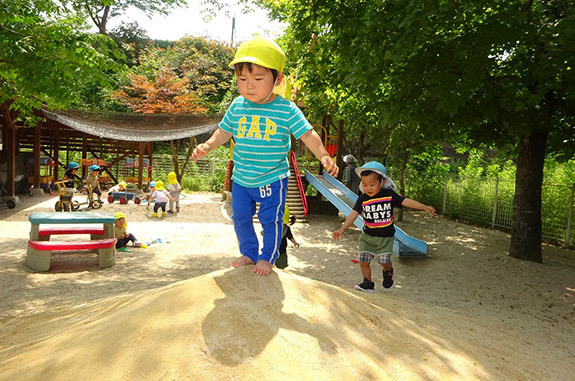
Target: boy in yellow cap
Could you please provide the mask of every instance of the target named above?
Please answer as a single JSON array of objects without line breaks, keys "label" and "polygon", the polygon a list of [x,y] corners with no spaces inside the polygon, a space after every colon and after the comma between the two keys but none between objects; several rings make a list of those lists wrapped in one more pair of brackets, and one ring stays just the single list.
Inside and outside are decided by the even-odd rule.
[{"label": "boy in yellow cap", "polygon": [[171,171],[168,175],[168,185],[167,189],[170,195],[176,201],[170,200],[169,205],[168,212],[173,214],[174,202],[175,204],[176,210],[179,214],[180,210],[179,201],[182,188],[177,179],[176,173]]},{"label": "boy in yellow cap", "polygon": [[126,229],[127,229],[127,223],[126,218],[124,214],[120,212],[114,214],[116,219],[115,224],[115,237],[117,238],[116,247],[117,249],[125,247],[129,243],[127,242],[132,242],[132,246],[137,247],[141,247],[143,246],[135,237],[132,233],[128,233]]},{"label": "boy in yellow cap", "polygon": [[[284,79],[285,54],[275,42],[257,37],[240,45],[230,66],[236,72],[238,89],[241,95],[233,101],[213,135],[204,143],[198,145],[192,155],[193,160],[206,155],[233,137],[235,142],[233,155],[234,159],[232,198],[233,219],[241,256],[232,262],[232,266],[255,265],[253,271],[259,275],[269,275],[278,256],[283,227],[282,220],[284,209],[289,171],[287,156],[291,146],[290,135],[303,141],[330,174],[337,176],[339,169],[328,153],[319,136],[295,104],[274,92],[274,87]],[[258,218],[263,228],[263,246],[260,254],[258,241],[253,224],[253,216],[256,210],[256,203],[260,203]]]}]

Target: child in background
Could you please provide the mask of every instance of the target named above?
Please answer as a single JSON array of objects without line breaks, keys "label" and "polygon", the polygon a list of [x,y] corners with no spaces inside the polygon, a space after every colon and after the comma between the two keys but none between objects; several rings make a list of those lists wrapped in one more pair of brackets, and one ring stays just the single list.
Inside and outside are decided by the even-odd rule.
[{"label": "child in background", "polygon": [[[168,185],[167,189],[169,193],[173,198],[175,200],[176,212],[180,212],[179,202],[182,186],[178,183],[176,173],[171,171],[168,175]],[[169,205],[168,212],[173,214],[174,201],[170,200]]]},{"label": "child in background", "polygon": [[149,184],[149,192],[147,196],[147,199],[148,201],[146,209],[149,209],[150,204],[154,201],[152,197],[152,193],[153,194],[155,190],[156,183],[155,181],[151,181]]},{"label": "child in background", "polygon": [[74,188],[74,183],[76,175],[77,172],[79,168],[79,164],[75,162],[70,162],[62,180],[66,181],[65,186],[71,190],[75,189]]},{"label": "child in background", "polygon": [[137,247],[141,247],[143,246],[135,237],[132,233],[127,233],[126,228],[127,230],[127,222],[124,214],[120,212],[114,214],[116,219],[115,224],[115,237],[117,238],[116,247],[117,249],[127,246],[128,242],[132,242],[132,246]]},{"label": "child in background", "polygon": [[299,247],[299,243],[295,239],[292,234],[290,226],[294,224],[296,219],[295,215],[291,215],[288,207],[286,203],[283,220],[284,224],[282,234],[282,239],[279,250],[279,255],[275,263],[276,267],[281,269],[285,269],[288,265],[287,249],[288,243],[288,239],[292,242],[295,247]]},{"label": "child in background", "polygon": [[394,274],[391,259],[395,230],[394,226],[393,207],[405,207],[422,210],[434,215],[436,210],[431,206],[422,204],[414,200],[403,197],[392,190],[384,187],[386,180],[386,168],[378,162],[368,162],[363,166],[356,169],[356,173],[360,176],[364,193],[359,196],[351,212],[346,219],[342,227],[332,234],[333,239],[338,240],[342,235],[353,223],[361,212],[365,224],[358,243],[358,260],[363,278],[363,282],[356,285],[355,289],[370,293],[374,293],[374,284],[372,280],[370,263],[373,258],[377,257],[378,262],[383,268],[383,289],[391,289],[394,285]]},{"label": "child in background", "polygon": [[165,216],[166,206],[168,200],[175,201],[174,199],[168,192],[164,187],[163,181],[157,181],[155,186],[155,190],[152,194],[151,198],[155,200],[153,217],[160,217],[157,210],[162,209],[161,217]]},{"label": "child in background", "polygon": [[[273,88],[284,79],[285,54],[275,42],[257,37],[240,45],[229,67],[235,70],[240,96],[233,101],[216,130],[206,142],[197,145],[192,154],[193,161],[204,156],[233,137],[235,143],[233,154],[234,160],[232,196],[233,221],[241,256],[232,262],[233,267],[254,265],[253,272],[264,277],[270,273],[279,253],[279,245],[283,227],[282,220],[286,196],[289,168],[287,154],[291,148],[290,135],[302,140],[318,159],[321,165],[333,176],[337,176],[339,169],[327,151],[320,138],[298,107],[291,101],[275,93]],[[258,238],[252,222],[259,201],[258,217],[263,229],[263,246],[260,254]]]},{"label": "child in background", "polygon": [[99,186],[99,174],[101,170],[99,166],[97,165],[93,165],[89,167],[90,173],[87,177],[87,185],[90,190],[90,188],[92,189],[92,193],[96,193],[98,197],[99,198],[97,199],[101,201],[101,197],[102,193]]},{"label": "child in background", "polygon": [[126,191],[127,187],[127,183],[125,181],[121,181],[121,182],[114,186],[109,189],[108,190],[108,194],[114,193],[117,192],[122,192]]}]

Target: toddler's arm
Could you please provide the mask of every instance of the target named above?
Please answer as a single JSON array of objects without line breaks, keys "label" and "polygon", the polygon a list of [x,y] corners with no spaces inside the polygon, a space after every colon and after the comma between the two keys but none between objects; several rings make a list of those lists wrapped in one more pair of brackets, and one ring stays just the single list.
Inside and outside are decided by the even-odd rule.
[{"label": "toddler's arm", "polygon": [[299,247],[300,246],[299,243],[294,239],[296,238],[292,238],[290,241],[292,242],[295,247]]},{"label": "toddler's arm", "polygon": [[200,157],[207,155],[210,151],[218,147],[227,141],[232,137],[232,133],[224,132],[219,126],[214,132],[210,138],[204,143],[198,144],[195,148],[192,154],[192,159],[195,161]]},{"label": "toddler's arm", "polygon": [[406,197],[402,203],[402,207],[403,206],[414,209],[426,211],[432,215],[435,215],[436,213],[435,209],[431,206],[423,204],[417,201],[407,198]]},{"label": "toddler's arm", "polygon": [[320,136],[313,130],[308,131],[300,138],[306,145],[314,154],[320,161],[323,166],[328,172],[331,175],[335,177],[338,175],[339,169],[327,151],[321,140]]},{"label": "toddler's arm", "polygon": [[353,223],[358,216],[359,214],[357,211],[353,210],[351,212],[346,219],[341,227],[336,231],[332,233],[332,237],[334,240],[338,240],[343,234]]}]

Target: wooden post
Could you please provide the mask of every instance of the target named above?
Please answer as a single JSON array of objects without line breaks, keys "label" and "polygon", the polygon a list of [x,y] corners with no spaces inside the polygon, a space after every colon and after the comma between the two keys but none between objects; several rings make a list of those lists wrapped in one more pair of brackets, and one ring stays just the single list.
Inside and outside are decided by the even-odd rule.
[{"label": "wooden post", "polygon": [[143,164],[143,157],[145,149],[145,143],[141,142],[139,143],[138,144],[138,189],[142,189],[142,185],[143,181],[142,182]]},{"label": "wooden post", "polygon": [[33,175],[34,179],[33,181],[33,185],[35,189],[40,189],[40,158],[41,154],[40,150],[41,138],[41,124],[38,124],[34,129],[33,152],[33,158],[34,162],[33,167]]},{"label": "wooden post", "polygon": [[13,122],[7,102],[1,105],[1,111],[3,115],[3,120],[5,135],[3,134],[4,141],[3,146],[6,153],[6,188],[5,190],[10,198],[15,196],[15,167],[16,145],[16,128]]},{"label": "wooden post", "polygon": [[343,130],[344,122],[343,120],[339,120],[338,125],[337,134],[337,144],[336,159],[336,163],[340,169],[339,173],[337,177],[340,182],[343,178],[343,175],[344,171],[342,170],[343,166],[342,152],[343,148]]}]

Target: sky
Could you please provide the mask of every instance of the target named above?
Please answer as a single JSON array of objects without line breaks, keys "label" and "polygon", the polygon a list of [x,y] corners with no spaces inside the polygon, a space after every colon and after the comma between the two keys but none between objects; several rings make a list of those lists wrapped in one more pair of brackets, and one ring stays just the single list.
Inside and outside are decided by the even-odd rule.
[{"label": "sky", "polygon": [[242,14],[239,7],[231,11],[229,16],[222,11],[214,18],[206,23],[203,19],[201,0],[188,0],[188,8],[175,9],[169,16],[158,15],[150,19],[141,12],[135,9],[130,9],[124,16],[110,19],[108,30],[112,29],[122,22],[137,21],[142,28],[146,30],[148,35],[151,39],[176,40],[188,35],[193,36],[199,36],[230,43],[232,30],[232,16],[236,14],[234,43],[245,41],[257,34],[266,37],[274,38],[279,36],[283,30],[283,25],[277,21],[269,20],[265,11],[259,9],[252,13]]}]

